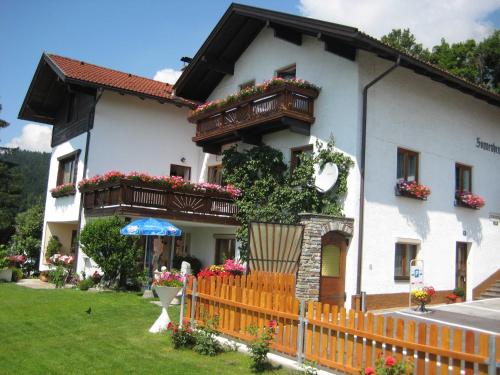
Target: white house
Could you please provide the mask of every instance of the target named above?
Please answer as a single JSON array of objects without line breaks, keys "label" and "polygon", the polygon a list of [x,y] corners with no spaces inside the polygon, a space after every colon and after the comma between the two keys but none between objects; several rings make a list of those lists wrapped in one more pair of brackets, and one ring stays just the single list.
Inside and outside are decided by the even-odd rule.
[{"label": "white house", "polygon": [[[202,101],[222,98],[252,83],[260,83],[273,77],[296,77],[321,86],[321,92],[309,109],[313,122],[297,115],[302,110],[296,101],[266,119],[235,123],[227,119],[225,125],[228,131],[236,126],[240,134],[239,139],[224,137],[220,130],[209,130],[215,114],[211,111],[206,118],[197,116],[198,142],[207,151],[216,151],[227,142],[259,141],[279,149],[291,159],[298,150],[313,146],[317,140],[325,142],[333,135],[338,149],[349,155],[356,163],[350,174],[344,210],[346,217],[354,219],[352,239],[338,251],[324,245],[322,257],[332,263],[335,275],[326,275],[328,266],[307,271],[314,297],[328,300],[328,294],[340,289],[344,291],[348,306],[352,296],[366,292],[365,304],[369,308],[403,305],[408,301],[410,259],[418,258],[424,261],[425,284],[434,286],[441,300],[456,287],[465,287],[469,300],[489,283],[500,277],[500,174],[500,96],[389,47],[354,28],[247,6],[233,4],[223,16],[175,85],[175,94],[188,99]],[[404,179],[428,186],[432,192],[426,201],[395,194],[397,182]],[[456,197],[456,192],[467,191],[480,195],[487,203],[480,209],[465,208]],[[232,117],[245,106],[236,103],[226,111]],[[263,111],[258,101],[267,100],[265,94],[254,100],[253,105]],[[273,127],[277,117],[285,126]]]},{"label": "white house", "polygon": [[[55,125],[49,187],[57,186],[68,160],[77,160],[73,182],[112,170],[144,170],[154,174],[177,174],[191,167],[190,179],[201,182],[218,175],[221,150],[235,143],[243,147],[263,143],[281,150],[291,164],[299,153],[313,149],[316,141],[327,142],[333,135],[338,149],[351,157],[356,165],[350,170],[344,212],[347,219],[349,231],[332,224],[320,228],[322,246],[316,246],[317,263],[312,269],[301,267],[310,291],[303,296],[350,306],[354,298],[363,295],[367,309],[404,305],[408,301],[410,259],[423,259],[425,284],[434,286],[441,300],[456,287],[464,287],[470,300],[500,277],[500,174],[500,96],[396,50],[354,28],[233,3],[205,41],[173,88],[164,84],[53,55],[43,55],[19,117]],[[217,213],[202,214],[188,209],[173,212],[169,209],[159,210],[150,202],[125,205],[108,190],[87,195],[82,204],[80,194],[54,199],[48,192],[43,244],[56,232],[67,248],[71,243],[71,234],[91,216],[117,213],[129,217],[156,215],[170,218],[188,232],[187,251],[209,265],[217,254],[234,248],[235,222],[229,207]],[[220,99],[249,86],[276,77],[301,78],[322,88],[317,96],[291,86],[237,102],[228,107],[190,118],[196,125],[185,120],[196,103]],[[426,200],[417,199],[396,187],[402,181],[428,186],[432,191]],[[87,122],[67,122],[71,99],[81,97]],[[466,208],[457,192],[468,192],[484,197],[485,205],[479,209]],[[80,253],[78,269],[84,269],[85,255]],[[319,217],[313,223],[331,220]]]},{"label": "white house", "polygon": [[[144,172],[154,176],[177,175],[194,182],[220,182],[220,174],[213,172],[220,170],[220,161],[214,160],[209,163],[207,156],[191,140],[195,128],[185,120],[194,103],[174,96],[171,85],[55,55],[43,54],[20,113],[21,118],[53,125],[52,150],[44,221],[40,270],[47,270],[45,251],[51,236],[57,236],[65,253],[78,254],[77,271],[90,271],[94,265],[84,253],[78,250],[77,233],[86,221],[96,217],[117,214],[130,219],[152,216],[166,218],[183,230],[183,237],[176,240],[177,255],[198,257],[205,265],[217,263],[225,257],[233,257],[236,248],[234,234],[236,226],[232,201],[225,198],[214,198],[208,194],[169,194],[163,189],[145,184],[119,182],[105,188],[95,189],[80,195],[77,190],[54,197],[50,190],[62,184],[77,186],[82,179],[104,174],[110,171],[120,171],[126,173],[133,171]],[[172,238],[155,239],[155,251],[162,251],[157,267],[167,264]],[[211,206],[217,204],[225,206],[226,212],[213,210]]]}]

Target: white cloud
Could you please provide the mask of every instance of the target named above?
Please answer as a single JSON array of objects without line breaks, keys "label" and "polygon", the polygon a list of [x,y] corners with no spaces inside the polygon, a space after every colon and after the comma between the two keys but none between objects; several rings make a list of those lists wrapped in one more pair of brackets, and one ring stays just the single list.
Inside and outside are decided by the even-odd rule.
[{"label": "white cloud", "polygon": [[182,71],[179,71],[174,69],[168,68],[166,68],[161,70],[157,71],[153,79],[159,81],[171,84],[175,83],[182,73]]},{"label": "white cloud", "polygon": [[24,150],[34,151],[51,152],[51,145],[50,147],[52,130],[50,126],[41,125],[29,123],[22,128],[21,136],[12,138],[10,142],[5,146],[10,147],[18,147]]},{"label": "white cloud", "polygon": [[355,27],[371,35],[379,38],[395,28],[410,28],[419,42],[428,48],[438,44],[443,36],[448,42],[457,42],[472,38],[478,40],[482,39],[490,34],[494,29],[493,25],[485,19],[489,14],[500,8],[500,0],[482,0],[478,1],[464,0],[414,0],[410,1],[394,0],[300,0],[299,8],[302,15]]}]

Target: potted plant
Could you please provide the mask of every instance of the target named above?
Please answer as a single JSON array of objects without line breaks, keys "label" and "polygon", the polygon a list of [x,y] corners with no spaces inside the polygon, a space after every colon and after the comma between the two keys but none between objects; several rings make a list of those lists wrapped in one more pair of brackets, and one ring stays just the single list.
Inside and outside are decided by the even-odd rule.
[{"label": "potted plant", "polygon": [[10,282],[12,278],[12,269],[9,268],[10,262],[10,261],[7,256],[6,257],[5,251],[0,248],[0,280]]},{"label": "potted plant", "polygon": [[184,278],[181,274],[175,271],[165,271],[156,275],[153,284],[154,289],[160,300],[162,307],[162,312],[148,332],[157,333],[166,330],[171,321],[167,310],[171,302],[177,295],[183,286]]},{"label": "potted plant", "polygon": [[458,287],[454,289],[453,294],[455,294],[457,297],[455,301],[456,302],[463,302],[465,298],[465,290],[462,288]]},{"label": "potted plant", "polygon": [[429,287],[424,287],[421,289],[417,289],[413,291],[412,290],[412,294],[413,300],[419,304],[419,306],[416,311],[423,313],[425,313],[429,311],[430,310],[427,310],[425,306],[431,302],[432,297],[436,294],[435,289],[431,286],[427,286]]},{"label": "potted plant", "polygon": [[411,181],[409,182],[405,180],[397,181],[396,188],[396,195],[408,197],[417,199],[422,200],[426,200],[431,193],[431,189],[427,186],[418,184],[416,181]]},{"label": "potted plant", "polygon": [[456,191],[455,198],[455,205],[458,206],[475,209],[479,209],[483,207],[485,204],[485,200],[481,196],[472,194],[472,193],[465,191]]},{"label": "potted plant", "polygon": [[447,304],[455,303],[458,297],[456,294],[452,293],[451,293],[447,295],[446,294]]}]

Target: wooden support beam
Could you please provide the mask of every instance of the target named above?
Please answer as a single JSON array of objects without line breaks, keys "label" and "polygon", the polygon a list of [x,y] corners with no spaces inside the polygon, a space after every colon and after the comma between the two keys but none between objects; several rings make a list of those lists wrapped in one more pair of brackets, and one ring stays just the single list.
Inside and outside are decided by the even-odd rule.
[{"label": "wooden support beam", "polygon": [[201,61],[206,64],[207,67],[212,70],[216,71],[220,73],[232,75],[234,74],[234,63],[230,63],[219,60],[217,58],[209,56],[210,55],[206,55],[202,56]]},{"label": "wooden support beam", "polygon": [[221,153],[221,145],[215,144],[197,144],[197,145],[202,147],[203,152],[206,153],[218,155]]},{"label": "wooden support beam", "polygon": [[261,135],[249,133],[250,132],[237,131],[236,133],[237,137],[241,139],[242,142],[253,145],[260,145],[262,141],[262,137]]},{"label": "wooden support beam", "polygon": [[301,45],[302,43],[302,34],[301,32],[296,30],[289,27],[284,26],[270,23],[272,24],[269,25],[274,29],[274,36],[277,38],[282,39],[289,42],[297,45]]}]

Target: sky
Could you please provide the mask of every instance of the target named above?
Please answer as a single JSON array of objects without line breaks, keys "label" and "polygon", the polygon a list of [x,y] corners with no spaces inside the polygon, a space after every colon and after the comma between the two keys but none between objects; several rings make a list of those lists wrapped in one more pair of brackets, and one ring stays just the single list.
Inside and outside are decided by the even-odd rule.
[{"label": "sky", "polygon": [[[19,110],[43,51],[73,58],[146,77],[173,83],[179,74],[182,56],[193,56],[231,3],[225,0],[71,0],[0,0],[0,103],[3,107],[0,117],[11,124],[8,128],[0,130],[0,144],[38,151],[50,151],[51,127],[17,119]],[[330,21],[356,27],[376,37],[386,34],[394,28],[410,28],[420,42],[429,47],[439,43],[442,36],[452,43],[471,38],[480,40],[487,36],[496,28],[500,28],[500,0],[273,0],[240,0],[241,3]]]}]

